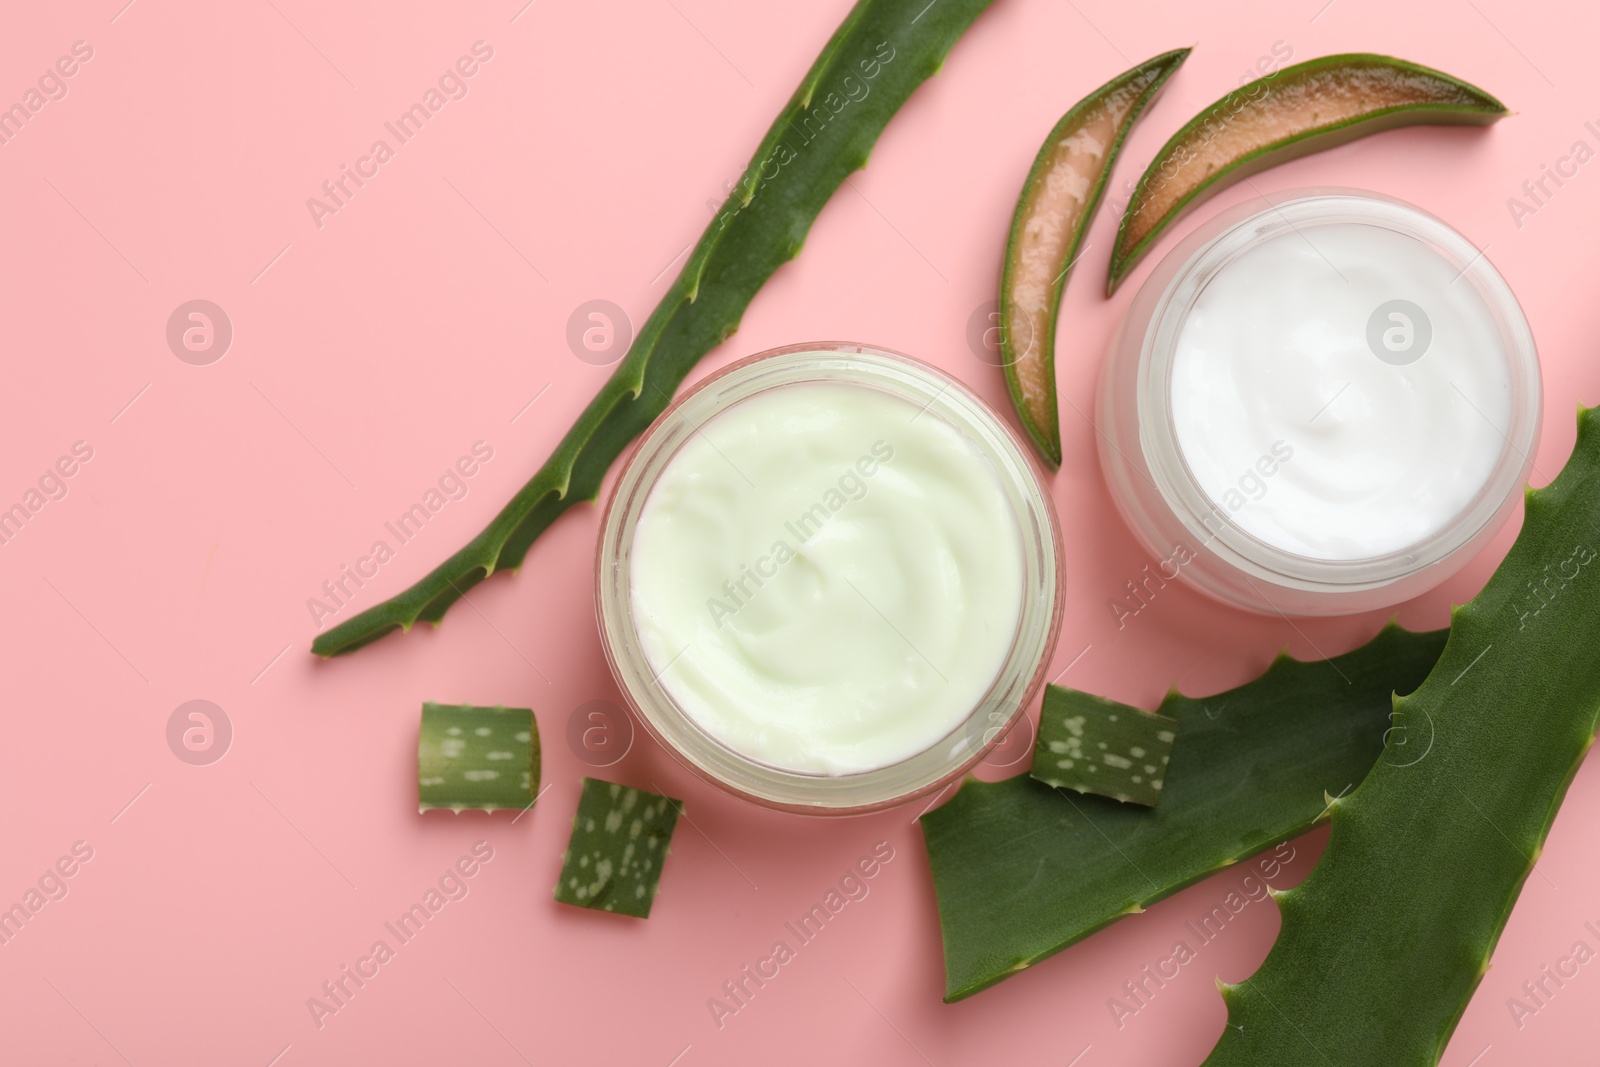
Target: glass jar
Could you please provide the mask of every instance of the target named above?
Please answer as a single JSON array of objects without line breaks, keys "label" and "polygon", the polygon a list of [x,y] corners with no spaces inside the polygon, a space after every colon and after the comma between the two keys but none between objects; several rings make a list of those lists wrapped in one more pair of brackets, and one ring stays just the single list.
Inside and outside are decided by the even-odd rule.
[{"label": "glass jar", "polygon": [[[702,381],[680,397],[645,432],[619,474],[601,522],[597,566],[597,616],[605,654],[624,698],[651,735],[692,771],[729,792],[776,809],[813,814],[850,814],[882,809],[944,787],[977,764],[1017,720],[1040,687],[1058,636],[1062,614],[1062,567],[1059,537],[1051,499],[1027,450],[1015,433],[980,399],[945,372],[901,354],[860,344],[821,343],[789,346],[751,356]],[[653,671],[634,621],[631,591],[633,535],[653,486],[678,449],[714,416],[759,393],[799,383],[839,383],[883,391],[956,428],[988,463],[1019,530],[1022,587],[1017,625],[991,685],[958,726],[926,749],[892,764],[857,773],[833,775],[804,773],[772,766],[737,751],[703,728]]]},{"label": "glass jar", "polygon": [[[1112,497],[1138,541],[1159,563],[1162,578],[1178,578],[1218,600],[1255,612],[1278,615],[1339,615],[1389,607],[1425,592],[1458,570],[1493,536],[1513,510],[1531,467],[1540,425],[1541,389],[1537,355],[1530,329],[1510,288],[1475,245],[1440,220],[1411,205],[1382,195],[1351,189],[1305,189],[1256,198],[1223,211],[1193,231],[1160,261],[1135,296],[1102,368],[1097,401],[1099,455]],[[1274,543],[1242,525],[1232,497],[1205,488],[1179,437],[1174,366],[1184,329],[1207,287],[1241,257],[1281,237],[1316,249],[1328,226],[1371,226],[1418,243],[1449,266],[1451,301],[1470,301],[1474,321],[1484,321],[1505,361],[1504,425],[1489,422],[1499,439],[1478,428],[1497,453],[1479,489],[1454,514],[1423,538],[1382,551],[1329,557]],[[1347,358],[1371,359],[1373,368],[1405,361],[1384,351],[1391,335],[1376,331],[1391,301],[1375,307],[1363,334],[1372,351]],[[1314,362],[1287,357],[1268,372],[1288,376],[1313,373]],[[1328,286],[1339,287],[1353,281],[1329,261]],[[1264,481],[1244,463],[1240,480],[1253,488]],[[1260,471],[1280,471],[1274,456],[1262,454]],[[1337,488],[1326,491],[1340,509],[1362,502],[1337,500]],[[1337,328],[1360,333],[1363,323],[1345,320]],[[1391,320],[1411,330],[1408,317]],[[1294,418],[1315,420],[1309,409]],[[1228,292],[1239,291],[1237,274]]]}]

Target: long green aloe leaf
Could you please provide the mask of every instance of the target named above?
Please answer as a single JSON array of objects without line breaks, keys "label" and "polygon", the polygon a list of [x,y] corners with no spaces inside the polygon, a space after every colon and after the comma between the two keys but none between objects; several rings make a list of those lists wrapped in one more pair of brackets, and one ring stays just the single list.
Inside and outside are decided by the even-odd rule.
[{"label": "long green aloe leaf", "polygon": [[1360,782],[1382,749],[1394,691],[1409,691],[1426,676],[1444,646],[1445,632],[1413,633],[1390,626],[1357,651],[1322,662],[1301,662],[1281,655],[1259,679],[1204,700],[1170,694],[1158,710],[1178,724],[1160,803],[1154,810],[1056,790],[1026,775],[995,783],[967,780],[952,800],[921,818],[938,900],[946,967],[946,1001],[958,1000],[993,985],[1186,885],[1308,829],[1326,816],[1328,795],[1338,795]]},{"label": "long green aloe leaf", "polygon": [[1062,461],[1054,367],[1054,343],[1062,293],[1088,226],[1096,214],[1122,143],[1138,118],[1190,53],[1188,48],[1163,53],[1117,76],[1072,107],[1050,131],[1030,168],[1016,206],[1003,267],[999,303],[1002,364],[1009,391],[1022,424],[1045,459],[1055,467]]},{"label": "long green aloe leaf", "polygon": [[1431,68],[1383,55],[1350,54],[1321,57],[1285,68],[1234,90],[1208,107],[1178,131],[1157,154],[1137,184],[1120,223],[1108,273],[1107,294],[1111,294],[1176,219],[1217,192],[1268,167],[1377,132],[1407,125],[1487,125],[1510,113],[1501,102],[1471,84]]},{"label": "long green aloe leaf", "polygon": [[1223,990],[1231,1023],[1207,1063],[1213,1067],[1281,1063],[1419,1067],[1436,1064],[1488,962],[1578,764],[1595,739],[1600,683],[1600,408],[1580,411],[1577,442],[1567,466],[1548,488],[1527,493],[1524,526],[1506,558],[1477,598],[1454,611],[1449,639],[1438,665],[1416,692],[1395,702],[1395,725],[1406,732],[1405,747],[1391,746],[1353,793],[1333,804],[1331,838],[1320,862],[1302,885],[1278,896],[1283,922],[1276,944],[1254,977]]},{"label": "long green aloe leaf", "polygon": [[436,622],[464,592],[497,570],[518,568],[533,541],[575,502],[595,499],[605,472],[629,442],[657,417],[696,362],[735,331],[750,300],[777,268],[798,254],[815,216],[848,175],[863,166],[880,133],[913,91],[940,67],[947,52],[991,0],[860,0],[836,31],[758,147],[733,194],[699,240],[676,280],[639,332],[626,357],[541,468],[478,536],[410,588],[316,637],[311,651],[327,657],[349,652],[419,620]]}]

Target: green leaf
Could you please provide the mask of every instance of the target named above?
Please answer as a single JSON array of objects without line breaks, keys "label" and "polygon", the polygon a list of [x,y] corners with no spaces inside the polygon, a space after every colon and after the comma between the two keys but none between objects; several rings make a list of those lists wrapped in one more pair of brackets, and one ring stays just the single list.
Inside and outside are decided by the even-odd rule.
[{"label": "green leaf", "polygon": [[1510,113],[1500,101],[1470,84],[1437,70],[1388,56],[1369,54],[1323,56],[1279,70],[1228,93],[1187,123],[1163,146],[1142,176],[1121,219],[1109,266],[1107,292],[1109,296],[1177,219],[1223,189],[1269,167],[1381,131],[1415,124],[1487,126]]},{"label": "green leaf", "polygon": [[1030,775],[1048,785],[1152,807],[1159,801],[1178,723],[1173,719],[1101,697],[1054,685],[1046,686]]},{"label": "green leaf", "polygon": [[1580,411],[1577,442],[1566,467],[1548,488],[1527,493],[1523,529],[1482,593],[1454,613],[1448,642],[1438,665],[1416,692],[1395,702],[1396,737],[1353,794],[1333,804],[1331,835],[1322,859],[1304,883],[1278,897],[1283,923],[1277,942],[1254,977],[1223,990],[1231,1022],[1207,1063],[1212,1067],[1282,1063],[1419,1067],[1436,1064],[1488,962],[1579,762],[1595,739],[1600,680],[1600,408]]},{"label": "green leaf", "polygon": [[1008,389],[1020,420],[1039,452],[1054,467],[1062,462],[1054,364],[1055,338],[1062,294],[1085,233],[1097,211],[1122,144],[1135,122],[1190,53],[1188,48],[1163,53],[1117,76],[1072,107],[1053,127],[1037,154],[1019,196],[1006,248],[999,299],[1001,361]]},{"label": "green leaf", "polygon": [[676,280],[639,332],[626,357],[541,468],[478,536],[410,588],[316,637],[311,651],[326,657],[351,652],[395,630],[408,630],[418,620],[437,622],[459,597],[494,571],[519,567],[533,541],[575,502],[596,499],[603,476],[628,443],[660,414],[688,373],[705,354],[734,333],[749,302],[774,270],[798,254],[814,218],[849,174],[863,166],[880,133],[912,92],[940,67],[948,50],[991,0],[860,0],[833,36],[758,147],[736,189],[697,243]]},{"label": "green leaf", "polygon": [[681,802],[649,791],[634,789],[597,779],[585,778],[572,832],[555,892],[557,902],[647,918],[656,895],[660,873],[681,808]]},{"label": "green leaf", "polygon": [[531,709],[519,708],[443,705],[429,702],[422,705],[418,747],[419,812],[444,807],[458,812],[467,808],[488,811],[529,808],[536,798],[540,773],[540,749],[536,722]]},{"label": "green leaf", "polygon": [[1100,797],[1063,794],[1026,775],[991,784],[968,780],[951,801],[922,817],[942,925],[948,1002],[969,996],[1202,878],[1312,827],[1326,815],[1327,797],[1351,789],[1371,767],[1383,745],[1393,691],[1407,691],[1421,682],[1444,646],[1445,632],[1415,634],[1390,626],[1357,651],[1326,661],[1305,663],[1280,655],[1261,678],[1217,696],[1201,699],[1170,694],[1158,711],[1179,723],[1160,805],[1148,810]]}]

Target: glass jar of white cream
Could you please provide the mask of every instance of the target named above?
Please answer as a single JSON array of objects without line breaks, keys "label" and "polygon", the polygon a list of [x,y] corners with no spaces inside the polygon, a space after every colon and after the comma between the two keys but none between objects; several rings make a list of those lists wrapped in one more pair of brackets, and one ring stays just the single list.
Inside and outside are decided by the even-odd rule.
[{"label": "glass jar of white cream", "polygon": [[1542,388],[1531,330],[1508,286],[1473,243],[1433,216],[1395,199],[1356,190],[1316,189],[1282,193],[1237,205],[1200,226],[1162,260],[1138,291],[1102,369],[1097,408],[1101,462],[1116,504],[1141,544],[1158,562],[1160,580],[1181,579],[1222,601],[1259,613],[1334,616],[1391,606],[1424,592],[1458,570],[1506,521],[1529,472],[1540,424]]},{"label": "glass jar of white cream", "polygon": [[721,787],[774,808],[823,814],[856,813],[886,807],[941,787],[977,764],[1017,718],[1039,686],[1060,627],[1062,567],[1053,506],[1024,445],[986,405],[950,376],[903,355],[855,344],[808,344],[773,350],[736,363],[684,393],[646,432],[619,475],[602,522],[598,554],[597,610],[604,649],[621,691],[650,733],[690,768]]}]

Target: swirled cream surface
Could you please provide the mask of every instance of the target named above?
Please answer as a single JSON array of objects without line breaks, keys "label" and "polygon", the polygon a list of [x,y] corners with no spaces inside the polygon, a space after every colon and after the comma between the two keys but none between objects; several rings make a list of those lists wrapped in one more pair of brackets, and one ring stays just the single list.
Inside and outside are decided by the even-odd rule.
[{"label": "swirled cream surface", "polygon": [[1182,325],[1173,354],[1170,400],[1174,431],[1184,460],[1213,505],[1243,530],[1274,548],[1317,560],[1363,560],[1405,551],[1447,528],[1483,490],[1506,448],[1511,416],[1511,369],[1500,331],[1484,298],[1453,264],[1421,241],[1385,228],[1356,222],[1301,227],[1256,245],[1223,266],[1200,292]]},{"label": "swirled cream surface", "polygon": [[1022,539],[1013,510],[989,461],[957,427],[899,397],[861,384],[811,382],[775,387],[735,403],[710,418],[666,463],[642,508],[631,547],[629,578],[634,623],[654,677],[696,723],[727,746],[770,767],[838,776],[889,766],[931,747],[962,724],[993,683],[1016,635],[1023,587]]}]

